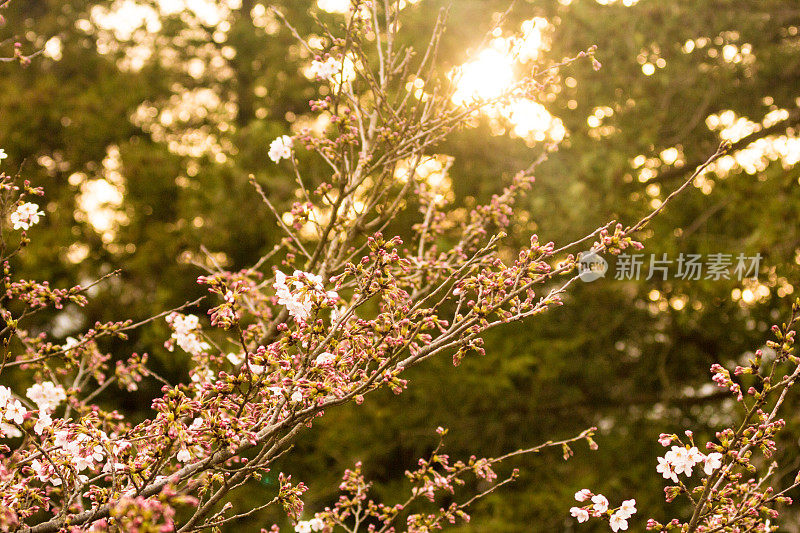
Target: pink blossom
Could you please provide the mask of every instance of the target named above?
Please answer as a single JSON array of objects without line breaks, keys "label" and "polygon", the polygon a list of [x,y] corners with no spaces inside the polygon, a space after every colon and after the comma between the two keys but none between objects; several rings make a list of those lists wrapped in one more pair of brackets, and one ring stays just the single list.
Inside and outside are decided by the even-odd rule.
[{"label": "pink blossom", "polygon": [[665,459],[671,464],[673,469],[676,474],[684,474],[687,476],[692,476],[692,469],[695,464],[701,460],[697,455],[697,449],[693,448],[694,452],[685,447],[673,446],[670,451],[665,454]]},{"label": "pink blossom", "polygon": [[90,469],[94,466],[94,461],[92,456],[74,455],[72,461],[79,473],[80,472],[86,469]]},{"label": "pink blossom", "polygon": [[38,459],[34,459],[31,463],[31,467],[39,480],[43,482],[47,482],[49,480],[50,476],[48,472],[48,468],[42,463]]},{"label": "pink blossom", "polygon": [[583,508],[576,507],[572,507],[570,510],[571,515],[576,518],[579,523],[586,522],[590,516],[587,510]]},{"label": "pink blossom", "polygon": [[619,513],[614,513],[610,518],[609,523],[612,531],[616,532],[622,530],[628,530],[628,525],[627,518]]},{"label": "pink blossom", "polygon": [[71,441],[68,431],[60,430],[55,432],[54,439],[54,446],[62,448],[68,445]]},{"label": "pink blossom", "polygon": [[576,501],[583,502],[587,501],[593,496],[592,492],[588,489],[583,489],[577,492],[576,492],[574,496]]},{"label": "pink blossom", "polygon": [[323,530],[325,526],[324,522],[320,519],[315,517],[310,520],[306,521],[302,521],[298,522],[295,526],[295,533],[305,533],[318,532]]},{"label": "pink blossom", "polygon": [[45,412],[40,412],[37,420],[34,426],[34,430],[36,434],[41,435],[44,429],[52,425],[52,420],[49,414]]},{"label": "pink blossom", "polygon": [[4,386],[0,386],[0,409],[4,409],[6,405],[12,398],[12,393],[10,389]]},{"label": "pink blossom", "polygon": [[661,473],[665,479],[670,479],[677,484],[678,479],[676,474],[671,463],[664,457],[658,457],[658,465],[656,469],[658,473]]},{"label": "pink blossom", "polygon": [[78,340],[73,337],[70,336],[65,339],[66,341],[62,346],[62,350],[67,351],[65,352],[70,353],[74,347],[81,343]]},{"label": "pink blossom", "polygon": [[22,437],[22,432],[18,428],[12,425],[8,424],[4,422],[0,422],[0,434],[4,437],[13,438]]},{"label": "pink blossom", "polygon": [[273,286],[278,297],[278,304],[285,306],[290,315],[298,322],[305,322],[311,312],[312,302],[306,295],[295,295],[286,283],[287,276],[278,270],[275,277],[275,282]]},{"label": "pink blossom", "polygon": [[337,61],[333,58],[330,57],[323,61],[314,59],[309,70],[310,75],[318,79],[331,79],[338,73],[339,69]]},{"label": "pink blossom", "polygon": [[697,447],[692,446],[687,452],[689,460],[695,465],[705,460],[705,455],[700,452]]},{"label": "pink blossom", "polygon": [[24,415],[28,412],[17,399],[12,401],[8,402],[6,406],[5,417],[7,420],[12,421],[19,425],[23,423],[24,419]]},{"label": "pink blossom", "polygon": [[608,509],[609,503],[606,497],[600,494],[599,494],[592,497],[591,500],[593,503],[593,509],[598,513],[605,513]]},{"label": "pink blossom", "polygon": [[29,229],[29,227],[38,223],[42,214],[43,216],[45,212],[39,211],[39,205],[28,202],[18,206],[14,212],[10,214],[10,219],[15,230],[21,229],[25,230]]},{"label": "pink blossom", "polygon": [[632,499],[623,501],[619,509],[616,514],[626,519],[630,518],[633,515],[637,512],[635,499]]},{"label": "pink blossom", "polygon": [[[199,338],[200,331],[199,320],[197,316],[192,314],[186,315],[182,315],[178,313],[172,313],[165,318],[174,331],[170,339],[179,345],[185,351],[193,355],[199,355],[210,349],[210,345]],[[172,349],[172,345],[170,343],[167,348]]]},{"label": "pink blossom", "polygon": [[705,458],[704,473],[707,475],[711,475],[714,471],[722,466],[722,453],[715,452],[708,454]]},{"label": "pink blossom", "polygon": [[62,386],[57,385],[50,381],[46,381],[41,384],[37,383],[28,388],[26,392],[26,396],[37,405],[40,410],[46,412],[51,412],[57,408],[60,403],[66,399],[66,395]]},{"label": "pink blossom", "polygon": [[332,365],[335,361],[335,356],[328,352],[323,352],[316,357],[315,364],[318,366],[325,366]]},{"label": "pink blossom", "polygon": [[325,291],[322,277],[314,274],[296,270],[292,275],[291,286],[287,281],[291,279],[280,271],[276,271],[274,286],[279,305],[284,305],[291,316],[298,322],[306,322],[312,311],[315,302],[314,296],[328,305],[334,305],[338,298],[338,294],[334,291]]}]

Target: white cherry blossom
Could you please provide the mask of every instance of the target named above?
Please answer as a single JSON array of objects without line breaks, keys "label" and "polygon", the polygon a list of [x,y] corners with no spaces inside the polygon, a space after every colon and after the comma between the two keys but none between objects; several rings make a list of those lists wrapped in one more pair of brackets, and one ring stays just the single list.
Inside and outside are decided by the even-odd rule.
[{"label": "white cherry blossom", "polygon": [[24,419],[24,415],[28,412],[22,404],[21,404],[19,400],[13,400],[8,402],[5,409],[5,417],[8,421],[12,421],[19,425],[23,423]]},{"label": "white cherry blossom", "polygon": [[632,516],[637,512],[635,499],[631,499],[623,501],[619,509],[616,514],[617,514],[626,519],[626,520]]},{"label": "white cherry blossom", "polygon": [[588,501],[592,496],[591,490],[587,489],[583,489],[577,492],[576,492],[574,496],[576,501],[583,502]]},{"label": "white cherry blossom", "polygon": [[42,214],[43,216],[45,212],[39,211],[39,206],[34,203],[27,202],[18,206],[15,211],[11,213],[10,218],[14,230],[20,229],[25,230],[38,223]]},{"label": "white cherry blossom", "polygon": [[579,523],[587,522],[590,516],[587,510],[582,508],[576,507],[572,507],[570,510],[571,515],[576,518]]},{"label": "white cherry blossom", "polygon": [[593,510],[599,513],[605,513],[608,509],[609,503],[606,497],[599,494],[592,497],[591,500],[593,503]]},{"label": "white cherry blossom", "polygon": [[619,513],[614,513],[610,518],[609,523],[612,530],[615,533],[621,530],[628,530],[628,525],[627,518]]},{"label": "white cherry blossom", "polygon": [[707,455],[705,459],[704,472],[707,475],[711,475],[714,471],[722,466],[722,453],[714,452]]},{"label": "white cherry blossom", "polygon": [[328,352],[322,352],[316,357],[315,364],[318,366],[327,366],[332,365],[335,361],[335,356]]},{"label": "white cherry blossom", "polygon": [[277,163],[282,159],[290,159],[292,154],[293,142],[292,138],[286,135],[274,139],[270,145],[268,156],[273,162]]},{"label": "white cherry blossom", "polygon": [[28,388],[26,392],[26,396],[37,405],[40,410],[49,413],[56,409],[60,403],[66,399],[66,395],[62,386],[57,385],[50,381],[41,383],[37,383]]},{"label": "white cherry blossom", "polygon": [[45,412],[40,412],[37,420],[34,426],[34,430],[36,434],[41,435],[45,428],[52,426],[52,420],[49,414]]}]

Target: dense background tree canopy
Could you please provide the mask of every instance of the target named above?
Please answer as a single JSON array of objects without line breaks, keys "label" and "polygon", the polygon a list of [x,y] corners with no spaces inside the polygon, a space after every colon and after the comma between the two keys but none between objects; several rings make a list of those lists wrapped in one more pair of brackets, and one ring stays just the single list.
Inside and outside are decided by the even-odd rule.
[{"label": "dense background tree canopy", "polygon": [[[450,426],[449,454],[496,454],[598,425],[600,451],[581,451],[567,464],[536,456],[519,462],[523,473],[515,488],[497,493],[480,502],[469,531],[573,531],[567,512],[574,491],[590,485],[617,499],[635,495],[644,514],[663,518],[662,485],[655,471],[658,432],[690,426],[712,432],[733,408],[706,383],[712,361],[736,361],[762,344],[768,326],[779,318],[800,279],[800,138],[800,7],[796,0],[533,0],[516,2],[504,25],[506,32],[523,31],[530,39],[530,62],[520,66],[480,60],[484,33],[508,6],[495,0],[406,0],[405,37],[423,47],[437,10],[449,6],[449,27],[441,50],[443,64],[455,67],[477,56],[478,90],[490,90],[508,72],[568,56],[596,44],[602,70],[582,62],[563,71],[537,107],[497,110],[476,118],[437,150],[454,158],[448,176],[456,205],[469,206],[501,190],[513,174],[549,150],[526,205],[517,206],[510,247],[536,233],[545,241],[570,242],[613,218],[630,224],[653,208],[726,138],[736,148],[650,226],[645,252],[676,260],[680,254],[761,254],[758,281],[657,279],[632,281],[605,279],[577,287],[560,310],[498,332],[487,343],[486,356],[467,359],[459,368],[444,359],[412,372],[410,389],[401,396],[377,395],[362,405],[330,411],[299,445],[303,451],[282,467],[311,485],[306,504],[312,511],[331,502],[341,471],[361,459],[377,493],[391,501],[413,459],[431,448],[436,425]],[[47,191],[44,219],[22,267],[30,277],[64,283],[89,281],[118,268],[122,273],[98,286],[90,307],[44,316],[38,325],[64,337],[98,320],[147,317],[203,294],[194,278],[215,262],[233,270],[251,265],[281,239],[275,223],[247,181],[252,173],[278,205],[292,202],[290,177],[267,160],[267,146],[273,138],[312,124],[307,101],[317,93],[306,75],[310,59],[261,0],[27,0],[11,2],[0,36],[4,56],[18,39],[26,52],[43,51],[26,69],[0,62],[0,145],[10,156],[4,163]],[[274,2],[302,34],[321,34],[320,25],[343,24],[342,0]],[[160,322],[134,333],[135,350],[150,353],[166,379],[185,378],[188,362],[162,348],[168,329]],[[160,384],[151,382],[135,395],[108,394],[107,402],[131,413],[144,412]],[[241,524],[248,532],[274,518],[263,514]],[[265,490],[255,485],[247,497],[258,502]],[[800,531],[800,523],[789,518],[785,531]]]}]

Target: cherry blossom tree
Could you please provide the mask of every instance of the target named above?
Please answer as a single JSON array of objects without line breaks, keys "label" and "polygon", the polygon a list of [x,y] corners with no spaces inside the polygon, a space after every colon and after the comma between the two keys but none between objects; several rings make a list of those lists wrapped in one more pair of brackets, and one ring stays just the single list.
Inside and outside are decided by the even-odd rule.
[{"label": "cherry blossom tree", "polygon": [[[499,462],[556,447],[569,459],[574,444],[583,441],[595,449],[594,429],[492,458],[452,459],[442,451],[447,430],[438,427],[439,445],[408,472],[408,499],[393,503],[373,501],[360,463],[344,473],[337,503],[309,517],[303,508],[304,483],[280,472],[274,498],[253,509],[235,509],[230,498],[250,480],[261,478],[326,411],[385,387],[399,394],[408,386],[403,371],[436,356],[449,356],[457,366],[467,354],[483,352],[482,334],[510,322],[529,319],[562,305],[562,296],[580,276],[578,251],[589,246],[592,254],[616,254],[630,247],[641,248],[636,235],[729,148],[725,144],[648,216],[628,225],[611,221],[578,241],[558,246],[532,235],[529,246],[513,251],[502,244],[517,199],[532,187],[538,159],[515,176],[501,194],[469,211],[452,207],[447,191],[449,159],[435,150],[444,138],[496,102],[532,99],[575,61],[586,59],[597,64],[591,48],[555,64],[539,65],[496,95],[456,94],[460,71],[441,69],[436,60],[447,13],[437,19],[428,48],[417,55],[401,43],[402,5],[388,1],[355,2],[342,28],[322,28],[324,39],[305,40],[279,12],[275,12],[313,59],[309,71],[319,85],[319,96],[308,104],[329,127],[278,137],[265,151],[294,184],[297,200],[286,213],[278,210],[262,184],[250,181],[284,236],[280,244],[247,270],[212,269],[196,279],[211,293],[208,321],[191,313],[198,300],[141,321],[101,323],[62,344],[26,328],[26,319],[44,309],[85,304],[90,285],[56,290],[46,281],[17,279],[12,264],[34,235],[42,213],[34,200],[45,192],[14,175],[0,175],[3,340],[0,376],[15,375],[14,384],[0,387],[0,529],[7,531],[212,531],[270,506],[280,506],[292,520],[295,531],[428,531],[469,519],[470,504],[512,482],[517,472],[500,480],[494,469]],[[651,519],[648,529],[691,531],[769,531],[777,505],[789,500],[767,484],[772,467],[752,457],[755,449],[768,458],[774,449],[774,434],[784,426],[777,412],[800,370],[792,350],[798,307],[790,321],[776,330],[769,352],[757,351],[750,366],[733,371],[753,384],[736,382],[725,368],[714,366],[714,382],[731,391],[746,410],[741,425],[719,433],[701,452],[690,433],[660,437],[669,449],[652,470],[675,484],[666,489],[667,498],[688,497],[694,514],[663,525]],[[190,358],[193,367],[183,383],[169,383],[147,366],[148,355],[136,353],[114,364],[101,347],[103,337],[125,340],[127,331],[164,319],[173,332],[164,346]],[[96,404],[99,394],[115,386],[133,392],[144,379],[160,381],[163,386],[148,419],[137,424]],[[627,530],[637,511],[634,497],[614,506],[601,494],[581,488],[569,513],[579,521],[604,520],[613,531]],[[410,234],[399,235],[394,220],[403,211],[414,213],[417,221]],[[326,175],[306,172],[299,151],[325,165]],[[483,481],[483,491],[466,491],[469,478]],[[510,35],[505,41],[513,54],[519,36]]]}]

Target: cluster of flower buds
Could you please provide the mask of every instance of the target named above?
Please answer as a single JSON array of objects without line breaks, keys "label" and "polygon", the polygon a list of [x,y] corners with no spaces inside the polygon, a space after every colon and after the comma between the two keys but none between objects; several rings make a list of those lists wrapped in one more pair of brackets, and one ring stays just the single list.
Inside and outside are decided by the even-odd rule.
[{"label": "cluster of flower buds", "polygon": [[[769,532],[778,528],[772,523],[778,516],[778,507],[792,502],[786,493],[800,485],[800,473],[793,483],[779,491],[773,487],[771,477],[778,464],[770,462],[777,448],[777,435],[785,426],[785,421],[777,416],[787,393],[800,375],[800,360],[794,353],[795,325],[800,317],[800,299],[793,304],[790,321],[771,329],[777,339],[768,341],[765,349],[756,350],[746,366],[737,366],[733,373],[719,364],[711,365],[712,381],[727,390],[742,407],[745,414],[742,421],[715,433],[716,441],[708,441],[704,446],[710,453],[702,453],[694,443],[693,432],[686,430],[686,442],[674,434],[660,434],[659,442],[670,450],[658,460],[657,471],[677,485],[665,487],[665,496],[668,502],[683,494],[691,499],[693,511],[687,522],[676,518],[664,523],[651,518],[647,524],[648,530],[663,532],[670,531],[748,531]],[[703,476],[699,482],[693,483],[691,478],[695,467],[701,465]],[[753,382],[744,393],[741,381],[744,376]],[[759,452],[763,457],[758,459],[753,452]],[[768,361],[765,351],[772,352]]]}]

